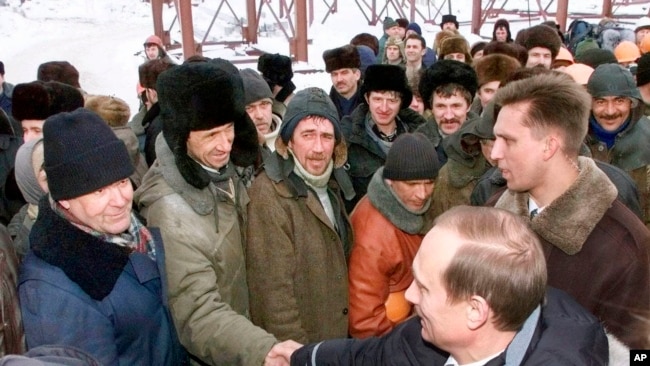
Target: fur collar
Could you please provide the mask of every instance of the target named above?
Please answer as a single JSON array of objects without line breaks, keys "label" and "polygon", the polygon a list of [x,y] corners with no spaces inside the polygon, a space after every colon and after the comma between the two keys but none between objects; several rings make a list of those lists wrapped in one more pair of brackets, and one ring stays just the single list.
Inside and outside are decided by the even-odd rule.
[{"label": "fur collar", "polygon": [[[429,219],[428,215],[414,213],[406,208],[397,198],[387,185],[382,177],[384,167],[380,167],[374,174],[368,186],[368,197],[373,206],[386,218],[399,229],[412,235],[421,233],[423,227],[430,226],[425,222],[425,218]],[[428,211],[428,208],[431,203],[431,198],[423,209],[424,212]]]},{"label": "fur collar", "polygon": [[[591,158],[579,157],[578,162],[581,171],[576,181],[561,195],[550,204],[531,221],[531,227],[541,237],[569,255],[573,255],[579,252],[590,234],[609,208],[617,196],[617,190],[605,173],[599,170]],[[529,196],[528,192],[520,193],[506,190],[496,203],[495,207],[505,209],[529,219],[528,202]]]},{"label": "fur collar", "polygon": [[95,300],[99,301],[106,297],[111,292],[129,259],[130,249],[100,240],[100,239],[82,231],[57,214],[51,209],[47,195],[39,201],[39,215],[30,233],[30,241],[34,254],[46,262],[63,270],[67,277],[80,286],[82,290]]}]

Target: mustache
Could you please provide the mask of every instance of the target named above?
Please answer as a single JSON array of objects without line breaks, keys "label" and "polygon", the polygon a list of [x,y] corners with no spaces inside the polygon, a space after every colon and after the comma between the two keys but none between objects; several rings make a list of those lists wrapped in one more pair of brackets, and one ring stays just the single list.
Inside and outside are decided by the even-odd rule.
[{"label": "mustache", "polygon": [[599,118],[607,120],[618,119],[623,117],[624,116],[620,113],[615,113],[617,114],[601,114],[599,117]]},{"label": "mustache", "polygon": [[444,118],[439,122],[444,123],[456,123],[461,124],[461,121],[455,118],[452,118],[448,119]]}]

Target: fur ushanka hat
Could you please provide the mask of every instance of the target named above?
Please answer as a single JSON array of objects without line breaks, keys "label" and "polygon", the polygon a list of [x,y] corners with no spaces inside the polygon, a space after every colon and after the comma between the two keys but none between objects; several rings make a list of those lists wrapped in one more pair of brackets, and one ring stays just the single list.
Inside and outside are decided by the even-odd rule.
[{"label": "fur ushanka hat", "polygon": [[360,56],[355,46],[349,44],[344,46],[324,51],[322,56],[325,64],[326,72],[329,73],[336,70],[346,68],[359,69],[361,66]]},{"label": "fur ushanka hat", "polygon": [[443,59],[446,55],[454,53],[460,53],[465,55],[465,63],[472,64],[472,58],[470,54],[470,49],[469,45],[467,41],[464,37],[460,36],[453,36],[455,37],[450,37],[443,40],[440,47],[440,51],[438,55],[439,59]]},{"label": "fur ushanka hat", "polygon": [[163,135],[173,154],[179,171],[187,183],[199,189],[205,188],[210,182],[210,176],[198,163],[188,156],[186,143],[191,131],[207,130],[234,122],[235,135],[229,160],[237,166],[245,167],[255,163],[259,152],[256,128],[245,111],[243,82],[239,74],[226,71],[219,64],[212,62],[198,62],[185,64],[170,69],[160,74],[157,84],[161,118],[163,126]]},{"label": "fur ushanka hat", "polygon": [[479,87],[489,82],[496,81],[500,81],[502,85],[514,71],[516,71],[521,65],[517,59],[506,55],[497,53],[484,56],[474,61],[473,65],[477,76]]},{"label": "fur ushanka hat", "polygon": [[76,88],[69,85],[54,81],[47,82],[37,81],[32,82],[17,84],[14,88],[12,100],[12,115],[17,121],[28,120],[43,120],[55,114],[62,112],[70,112],[76,109],[84,106],[84,98],[80,91]]},{"label": "fur ushanka hat", "polygon": [[[362,85],[361,94],[365,95],[370,92],[375,91],[394,91],[401,94],[401,109],[407,108],[411,104],[412,98],[412,93],[408,83],[405,71],[402,67],[396,65],[382,64],[376,64],[374,65],[370,65],[366,70],[364,82]],[[364,103],[368,103],[367,102],[364,97]]]},{"label": "fur ushanka hat", "polygon": [[538,25],[523,30],[518,35],[515,42],[520,44],[526,48],[529,52],[532,48],[539,47],[548,49],[551,51],[552,59],[555,59],[562,44],[562,41],[559,36],[556,29],[554,29],[546,25]]},{"label": "fur ushanka hat", "polygon": [[79,72],[74,66],[67,61],[51,61],[39,65],[37,72],[37,80],[46,82],[49,81],[57,81],[72,86],[76,88],[80,88],[79,79]]},{"label": "fur ushanka hat", "polygon": [[418,88],[426,109],[431,109],[431,101],[433,94],[438,87],[444,84],[454,83],[460,85],[465,89],[473,96],[475,95],[478,87],[478,82],[476,72],[470,65],[454,60],[440,60],[433,64],[422,72],[420,82]]}]

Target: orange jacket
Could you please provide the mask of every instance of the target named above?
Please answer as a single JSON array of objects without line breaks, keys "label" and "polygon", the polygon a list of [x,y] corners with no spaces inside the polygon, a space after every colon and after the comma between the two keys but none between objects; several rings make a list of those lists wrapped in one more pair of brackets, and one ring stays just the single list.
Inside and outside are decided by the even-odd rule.
[{"label": "orange jacket", "polygon": [[383,335],[388,332],[398,323],[406,319],[411,313],[411,306],[404,298],[404,293],[413,279],[411,265],[422,241],[423,235],[411,235],[397,228],[372,205],[368,197],[364,196],[359,202],[350,217],[354,235],[354,243],[349,262],[349,332],[353,337],[360,338]]}]

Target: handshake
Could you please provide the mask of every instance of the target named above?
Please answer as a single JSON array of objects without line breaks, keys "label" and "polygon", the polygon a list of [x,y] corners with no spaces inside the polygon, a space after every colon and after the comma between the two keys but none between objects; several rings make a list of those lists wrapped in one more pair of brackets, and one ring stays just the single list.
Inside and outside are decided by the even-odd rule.
[{"label": "handshake", "polygon": [[291,356],[295,350],[302,347],[303,345],[292,340],[288,340],[283,342],[275,344],[271,349],[267,355],[265,359],[264,366],[283,366],[290,365],[290,360]]}]

